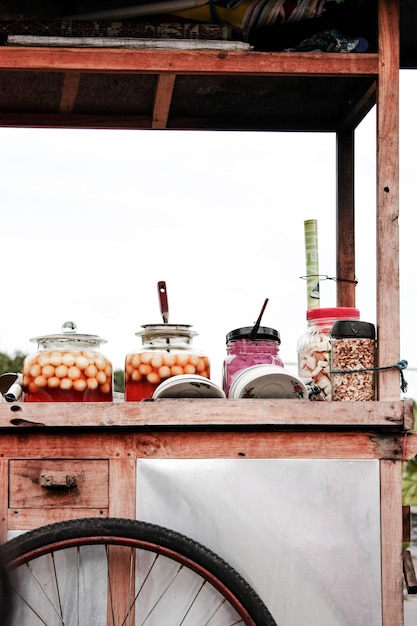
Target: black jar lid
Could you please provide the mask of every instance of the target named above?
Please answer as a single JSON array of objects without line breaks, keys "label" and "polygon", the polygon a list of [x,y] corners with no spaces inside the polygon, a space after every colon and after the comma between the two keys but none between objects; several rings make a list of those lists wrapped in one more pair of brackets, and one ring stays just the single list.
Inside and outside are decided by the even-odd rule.
[{"label": "black jar lid", "polygon": [[[253,341],[264,340],[273,340],[280,344],[281,342],[280,335],[278,331],[270,327],[259,326],[258,330],[255,337],[254,336]],[[250,339],[253,329],[252,325],[249,327],[245,327],[239,328],[229,332],[226,336],[226,344],[230,341],[241,339]]]},{"label": "black jar lid", "polygon": [[376,336],[375,327],[372,323],[356,320],[337,320],[333,325],[331,331],[331,336],[334,338],[357,338],[370,339],[374,340]]}]

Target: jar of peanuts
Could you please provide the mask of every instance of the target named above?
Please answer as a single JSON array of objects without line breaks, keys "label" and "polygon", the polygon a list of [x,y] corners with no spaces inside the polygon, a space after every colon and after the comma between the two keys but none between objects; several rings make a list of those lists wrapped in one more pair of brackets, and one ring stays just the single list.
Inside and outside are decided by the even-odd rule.
[{"label": "jar of peanuts", "polygon": [[375,326],[371,323],[363,321],[338,321],[333,324],[331,332],[332,355],[331,362],[332,401],[371,401],[375,399]]},{"label": "jar of peanuts", "polygon": [[298,373],[301,378],[311,380],[313,393],[310,393],[310,399],[330,401],[332,397],[330,367],[330,357],[331,347],[330,332],[336,320],[359,320],[359,310],[353,307],[313,308],[307,311],[307,331],[299,338],[297,347],[298,359]]},{"label": "jar of peanuts", "polygon": [[191,325],[165,323],[142,325],[143,330],[136,333],[142,340],[142,347],[128,354],[125,359],[125,401],[137,401],[152,398],[154,391],[162,381],[174,376],[185,374],[196,374],[210,379],[210,366],[208,357],[203,353],[193,348],[193,338],[198,334],[191,329]]},{"label": "jar of peanuts", "polygon": [[29,341],[37,342],[39,350],[36,354],[27,356],[23,364],[23,380],[22,389],[24,394],[23,400],[27,402],[112,402],[113,370],[111,362],[99,351],[100,344],[107,342],[96,335],[78,334],[76,325],[71,321],[63,323],[62,334],[56,334],[33,338]]},{"label": "jar of peanuts", "polygon": [[253,327],[244,327],[233,330],[226,335],[226,347],[227,355],[223,364],[223,388],[228,398],[231,386],[237,374],[243,370],[252,366],[262,364],[271,364],[283,367],[283,363],[279,356],[279,349],[281,341],[279,332],[273,328],[260,326],[257,331],[255,337],[252,337]]}]

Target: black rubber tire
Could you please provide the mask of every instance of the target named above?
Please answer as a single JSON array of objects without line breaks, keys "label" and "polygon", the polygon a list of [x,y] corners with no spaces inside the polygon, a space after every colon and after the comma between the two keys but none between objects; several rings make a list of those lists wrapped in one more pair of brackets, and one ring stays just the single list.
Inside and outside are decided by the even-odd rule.
[{"label": "black rubber tire", "polygon": [[8,569],[3,558],[0,558],[0,626],[9,626],[12,610],[12,604],[11,600],[12,596],[12,592],[8,573]]},{"label": "black rubber tire", "polygon": [[[226,589],[236,601],[236,607],[242,606],[250,617],[249,622],[245,617],[244,624],[260,626],[277,626],[274,619],[265,605],[258,595],[239,573],[224,560],[212,551],[190,538],[175,531],[156,525],[145,522],[121,518],[82,518],[51,524],[25,533],[5,543],[1,548],[1,553],[10,571],[39,556],[57,550],[90,543],[131,545],[152,551],[159,551],[166,556],[180,562],[183,558],[187,567],[206,577],[203,572],[209,573],[214,579],[209,581],[217,587],[215,580],[219,581],[221,593]],[[142,542],[137,546],[136,542]]]}]

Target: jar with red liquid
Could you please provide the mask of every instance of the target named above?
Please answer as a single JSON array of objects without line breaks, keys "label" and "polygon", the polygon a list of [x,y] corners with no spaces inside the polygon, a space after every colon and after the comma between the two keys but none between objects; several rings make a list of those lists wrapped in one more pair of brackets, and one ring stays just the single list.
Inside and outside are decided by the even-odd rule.
[{"label": "jar with red liquid", "polygon": [[223,365],[223,388],[228,398],[231,386],[237,374],[243,370],[255,365],[266,364],[277,365],[284,368],[283,362],[279,356],[279,349],[281,341],[279,331],[269,327],[259,326],[255,336],[256,337],[252,337],[253,331],[253,327],[244,327],[233,330],[226,335],[226,347],[227,355]]},{"label": "jar with red liquid", "polygon": [[198,333],[192,330],[190,325],[165,323],[142,325],[143,330],[136,333],[142,339],[142,345],[140,349],[130,352],[125,359],[125,401],[137,401],[152,398],[154,392],[161,382],[171,377],[187,374],[199,375],[210,379],[210,365],[208,357],[203,353],[193,347],[193,339]]},{"label": "jar with red liquid", "polygon": [[47,335],[30,339],[38,344],[39,351],[35,354],[27,356],[23,364],[23,381],[22,388],[24,395],[22,399],[26,402],[112,402],[113,396],[113,370],[111,362],[99,351],[100,344],[107,342],[96,335],[82,334],[77,333],[77,326],[72,322],[65,322],[62,328],[62,334]]}]

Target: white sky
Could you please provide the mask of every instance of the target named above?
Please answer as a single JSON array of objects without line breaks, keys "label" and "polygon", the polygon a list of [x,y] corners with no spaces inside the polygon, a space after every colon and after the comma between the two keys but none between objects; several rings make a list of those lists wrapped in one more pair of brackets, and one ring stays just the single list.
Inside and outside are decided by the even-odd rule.
[{"label": "white sky", "polygon": [[[142,344],[135,334],[144,323],[161,323],[156,282],[166,280],[171,323],[190,323],[199,334],[193,344],[210,355],[213,381],[220,384],[227,331],[254,323],[266,297],[270,298],[261,323],[277,328],[281,334],[281,356],[285,364],[295,363],[297,338],[306,330],[306,294],[304,240],[304,219],[318,220],[320,273],[335,277],[335,135],[325,134],[144,131],[0,129],[0,189],[2,224],[0,234],[3,269],[3,304],[0,314],[0,352],[34,352],[37,348],[29,338],[59,332],[64,321],[74,320],[80,333],[96,334],[108,340],[101,350],[112,360],[115,369],[123,369],[125,355]],[[417,218],[415,214],[417,122],[413,105],[417,88],[416,72],[401,72],[400,163],[401,357],[410,363],[405,375],[409,383],[408,397],[417,398],[417,351],[415,313],[417,309],[417,266],[415,259]],[[364,320],[375,322],[375,114],[373,110],[356,132],[356,186],[357,305]],[[321,306],[331,307],[336,305],[336,284],[331,279],[321,282]]]}]

